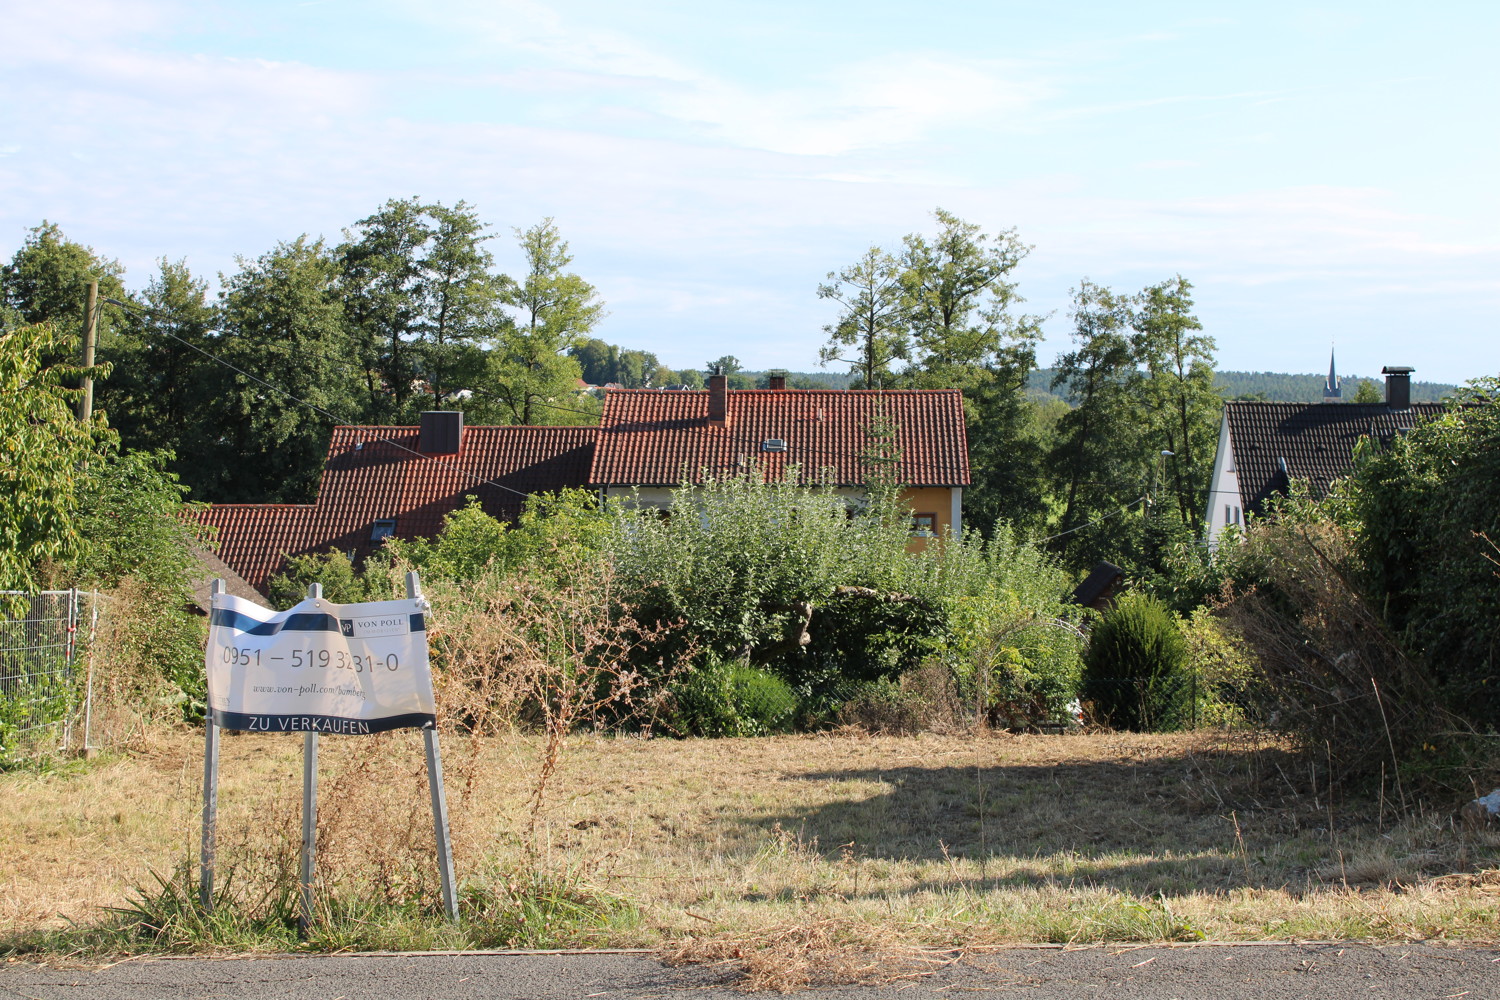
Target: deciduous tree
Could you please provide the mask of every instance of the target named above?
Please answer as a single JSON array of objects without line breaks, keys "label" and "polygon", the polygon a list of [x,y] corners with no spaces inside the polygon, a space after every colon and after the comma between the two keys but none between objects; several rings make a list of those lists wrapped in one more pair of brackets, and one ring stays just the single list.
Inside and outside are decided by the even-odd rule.
[{"label": "deciduous tree", "polygon": [[576,274],[565,270],[574,258],[551,217],[528,229],[515,231],[527,263],[527,273],[521,281],[506,280],[500,299],[517,312],[513,326],[501,336],[498,348],[491,354],[491,374],[496,394],[517,424],[547,423],[546,401],[569,397],[579,375],[579,365],[565,353],[585,337],[605,314],[594,287]]},{"label": "deciduous tree", "polygon": [[1214,383],[1214,339],[1200,333],[1202,326],[1192,311],[1191,284],[1180,275],[1148,287],[1138,296],[1132,318],[1133,344],[1137,358],[1146,368],[1145,398],[1149,405],[1144,414],[1151,427],[1157,450],[1171,452],[1165,463],[1181,524],[1199,536],[1224,398]]},{"label": "deciduous tree", "polygon": [[140,308],[125,312],[119,334],[98,356],[114,364],[112,376],[96,388],[96,407],[106,411],[126,450],[169,451],[176,456],[168,466],[197,495],[212,496],[214,487],[223,480],[226,468],[244,458],[229,451],[211,415],[218,413],[233,372],[204,356],[221,350],[216,309],[208,298],[206,282],[194,276],[183,261],[161,260],[157,274],[140,295]]},{"label": "deciduous tree", "polygon": [[906,305],[900,265],[892,255],[873,245],[853,264],[827,275],[827,281],[818,287],[818,297],[838,302],[843,310],[835,323],[823,327],[829,339],[820,350],[820,362],[825,366],[833,361],[847,363],[857,376],[854,388],[880,388],[892,380],[892,364],[909,357]]},{"label": "deciduous tree", "polygon": [[1060,419],[1049,465],[1061,488],[1063,508],[1059,529],[1067,533],[1060,547],[1072,553],[1085,552],[1076,562],[1085,562],[1106,552],[1117,556],[1117,550],[1097,545],[1095,534],[1081,529],[1095,519],[1119,512],[1142,497],[1145,486],[1139,441],[1139,375],[1130,336],[1131,300],[1084,279],[1073,293],[1074,349],[1057,360],[1052,388],[1064,388],[1076,406]]},{"label": "deciduous tree", "polygon": [[0,454],[6,457],[0,464],[0,590],[30,590],[36,587],[47,563],[64,563],[77,558],[84,548],[78,521],[80,469],[99,459],[113,436],[98,413],[90,424],[79,423],[73,411],[78,392],[66,387],[83,373],[77,366],[47,363],[46,358],[69,354],[77,340],[66,336],[50,323],[0,330]]},{"label": "deciduous tree", "polygon": [[224,483],[214,491],[219,499],[252,502],[305,502],[314,495],[333,425],[362,417],[360,404],[365,371],[349,359],[358,355],[345,322],[340,261],[322,242],[304,236],[280,245],[255,260],[239,259],[239,271],[222,278],[223,357],[237,368],[218,403],[218,426],[230,451],[246,458],[224,469]]},{"label": "deciduous tree", "polygon": [[[30,230],[22,246],[0,270],[0,296],[19,322],[31,324],[52,323],[64,339],[56,342],[52,349],[60,351],[67,342],[65,338],[82,335],[85,323],[86,287],[90,281],[99,281],[99,344],[108,345],[123,314],[117,308],[101,301],[106,297],[124,300],[126,295],[122,282],[125,269],[118,261],[101,256],[90,247],[69,240],[56,224],[44,221]],[[74,359],[59,356],[45,359],[49,364]]]}]

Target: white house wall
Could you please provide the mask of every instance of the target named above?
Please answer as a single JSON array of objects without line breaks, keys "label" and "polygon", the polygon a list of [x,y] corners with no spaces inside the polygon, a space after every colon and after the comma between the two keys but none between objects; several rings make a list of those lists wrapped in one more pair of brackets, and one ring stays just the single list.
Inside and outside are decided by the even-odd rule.
[{"label": "white house wall", "polygon": [[1216,544],[1220,535],[1231,523],[1243,523],[1243,503],[1233,451],[1226,410],[1221,419],[1221,427],[1208,500],[1207,519],[1210,546]]}]

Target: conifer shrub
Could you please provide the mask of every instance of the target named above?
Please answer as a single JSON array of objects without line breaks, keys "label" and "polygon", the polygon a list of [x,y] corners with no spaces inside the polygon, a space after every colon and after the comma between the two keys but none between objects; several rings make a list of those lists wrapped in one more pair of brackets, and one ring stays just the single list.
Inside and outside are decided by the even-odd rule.
[{"label": "conifer shrub", "polygon": [[1163,731],[1183,728],[1191,724],[1194,691],[1187,647],[1175,618],[1161,602],[1145,594],[1127,594],[1095,626],[1084,656],[1082,695],[1091,704],[1095,719],[1114,728],[1136,731]]}]

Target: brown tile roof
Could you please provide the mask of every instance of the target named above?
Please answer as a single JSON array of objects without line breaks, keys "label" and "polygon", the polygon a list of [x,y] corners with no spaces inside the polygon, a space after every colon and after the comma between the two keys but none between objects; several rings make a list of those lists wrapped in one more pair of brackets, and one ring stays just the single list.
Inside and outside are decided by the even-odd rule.
[{"label": "brown tile roof", "polygon": [[[1353,448],[1362,436],[1386,440],[1417,422],[1440,415],[1446,409],[1443,403],[1414,403],[1408,410],[1393,411],[1384,404],[1298,403],[1230,401],[1225,410],[1241,497],[1246,509],[1260,514],[1266,501],[1273,493],[1286,492],[1288,477],[1309,481],[1314,494],[1321,497],[1333,481],[1351,472]],[[1286,473],[1281,472],[1279,459],[1285,459]]]},{"label": "brown tile roof", "polygon": [[270,578],[282,569],[286,555],[325,550],[327,546],[318,546],[310,531],[316,508],[312,505],[218,504],[194,513],[198,520],[217,529],[218,557],[252,586],[264,593]]},{"label": "brown tile roof", "polygon": [[[700,482],[704,474],[719,476],[740,472],[750,459],[758,460],[768,476],[778,475],[787,464],[799,464],[806,478],[815,478],[819,469],[831,469],[834,481],[846,485],[865,483],[871,475],[864,457],[872,447],[867,431],[882,409],[895,424],[901,459],[896,478],[908,486],[962,486],[971,482],[961,392],[950,390],[728,390],[728,421],[725,427],[708,426],[708,390],[669,391],[649,390],[611,390],[606,393],[590,480],[595,485],[678,485],[685,476]],[[762,445],[770,438],[785,441],[786,451],[766,451]]]},{"label": "brown tile roof", "polygon": [[513,520],[519,513],[527,494],[586,485],[596,431],[593,427],[465,427],[459,455],[416,454],[419,427],[340,426],[334,429],[315,504],[305,505],[216,504],[198,515],[203,522],[217,527],[221,558],[261,592],[284,565],[285,557],[337,549],[364,558],[377,547],[370,537],[375,520],[394,519],[397,538],[429,537],[437,532],[446,514],[463,506],[467,495],[475,495],[490,515]]}]

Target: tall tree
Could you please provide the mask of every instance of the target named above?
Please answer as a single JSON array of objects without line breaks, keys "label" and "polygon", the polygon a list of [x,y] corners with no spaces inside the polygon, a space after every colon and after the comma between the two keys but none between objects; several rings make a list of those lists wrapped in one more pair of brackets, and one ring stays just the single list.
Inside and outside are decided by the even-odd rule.
[{"label": "tall tree", "polygon": [[1176,506],[1182,525],[1200,537],[1223,399],[1214,382],[1214,339],[1201,334],[1202,326],[1192,311],[1191,283],[1180,276],[1149,286],[1138,297],[1132,320],[1135,354],[1146,369],[1146,394],[1150,404],[1149,419],[1159,450],[1172,453],[1165,457]]},{"label": "tall tree", "polygon": [[919,388],[958,388],[964,391],[971,446],[972,485],[965,496],[968,524],[986,534],[1002,519],[1025,527],[1039,522],[1045,512],[1040,443],[1032,429],[1026,389],[1040,335],[1040,319],[1011,311],[1023,301],[1009,275],[1030,250],[1012,229],[992,235],[942,209],[933,212],[939,228],[935,235],[908,234],[900,260],[904,319],[908,331],[910,364],[900,373],[899,384]]},{"label": "tall tree", "polygon": [[735,375],[743,370],[742,364],[735,356],[727,355],[706,363],[705,371],[710,374],[717,371],[727,376]]},{"label": "tall tree", "polygon": [[486,226],[471,207],[461,200],[450,208],[436,203],[425,208],[433,222],[430,242],[421,261],[425,312],[417,326],[422,364],[435,407],[441,408],[453,395],[480,384],[484,375],[484,348],[511,324],[499,307],[504,278],[493,272],[493,256],[483,243],[492,237],[482,235]]},{"label": "tall tree", "polygon": [[356,355],[345,321],[339,260],[322,242],[304,237],[280,245],[255,260],[239,259],[239,271],[222,277],[223,358],[246,374],[234,374],[221,397],[218,420],[223,444],[242,459],[223,470],[223,479],[206,499],[252,502],[305,502],[314,495],[333,425],[360,418],[364,371],[347,360]]},{"label": "tall tree", "polygon": [[96,392],[97,406],[107,411],[125,450],[170,450],[176,457],[169,467],[191,489],[200,493],[222,479],[225,467],[240,459],[223,448],[221,430],[206,418],[219,407],[231,373],[199,352],[215,353],[219,348],[216,311],[208,296],[206,282],[194,276],[183,261],[160,260],[158,273],[139,296],[141,308],[125,314],[118,338],[98,356],[114,365],[111,377],[100,384]]},{"label": "tall tree", "polygon": [[[347,232],[338,250],[348,317],[365,373],[365,409],[371,421],[404,421],[414,418],[414,409],[424,405],[440,407],[483,380],[485,347],[510,324],[499,307],[505,279],[493,271],[493,257],[484,244],[489,239],[475,209],[461,200],[450,207],[413,198],[393,199]],[[416,399],[419,389],[431,400]]]},{"label": "tall tree", "polygon": [[1057,438],[1048,462],[1063,492],[1063,510],[1059,527],[1066,534],[1059,547],[1071,553],[1088,553],[1076,561],[1085,562],[1097,554],[1096,533],[1082,529],[1093,520],[1117,512],[1142,496],[1139,425],[1135,418],[1138,375],[1135,352],[1130,337],[1131,301],[1085,279],[1073,293],[1074,349],[1057,360],[1052,388],[1065,388],[1076,406],[1058,421]]},{"label": "tall tree", "polygon": [[412,340],[422,317],[425,295],[421,258],[431,235],[424,205],[416,197],[390,200],[372,215],[358,221],[337,250],[341,271],[344,314],[354,336],[354,344],[364,375],[364,417],[372,423],[396,423],[411,418],[409,400],[421,366]]},{"label": "tall tree", "polygon": [[112,436],[99,413],[91,424],[80,423],[72,412],[77,393],[65,387],[81,374],[75,366],[48,364],[47,357],[66,356],[76,341],[48,323],[0,330],[0,453],[6,457],[0,464],[0,590],[30,590],[39,584],[47,562],[64,562],[77,557],[84,548],[77,517],[80,500],[80,466],[98,460]]},{"label": "tall tree", "polygon": [[880,388],[891,380],[893,364],[910,356],[901,268],[893,255],[873,245],[853,264],[827,275],[827,281],[818,287],[818,297],[838,302],[844,308],[836,322],[823,328],[829,340],[820,350],[820,363],[825,366],[831,362],[847,363],[857,376],[854,388]]},{"label": "tall tree", "polygon": [[586,338],[569,349],[568,353],[579,363],[582,378],[592,385],[602,385],[615,380],[619,359],[619,348],[597,338]]},{"label": "tall tree", "polygon": [[[53,340],[49,351],[66,350],[67,338],[82,334],[85,325],[86,287],[91,280],[100,282],[99,343],[107,345],[124,313],[102,300],[106,297],[123,300],[127,297],[121,280],[126,270],[118,261],[101,256],[90,247],[69,240],[56,224],[45,221],[28,231],[28,235],[9,263],[0,268],[0,297],[20,322],[29,324],[52,323],[63,340]],[[65,360],[60,357],[44,359],[49,363]]]},{"label": "tall tree", "polygon": [[501,335],[498,348],[491,356],[491,374],[499,396],[515,422],[528,425],[546,421],[546,401],[569,397],[580,371],[577,361],[565,353],[587,335],[605,314],[594,287],[576,274],[565,270],[573,259],[551,216],[536,225],[516,234],[527,263],[527,273],[521,281],[505,280],[500,299],[518,313],[511,328]]},{"label": "tall tree", "polygon": [[906,317],[910,332],[912,365],[905,380],[916,387],[965,388],[1014,341],[1034,339],[1035,329],[1010,317],[1009,307],[1020,300],[1008,275],[1030,251],[1013,229],[990,236],[979,228],[940,208],[933,212],[940,229],[931,239],[919,233],[905,236],[901,265]]}]

